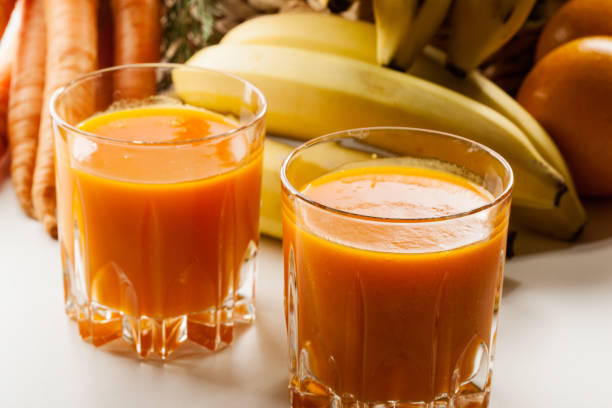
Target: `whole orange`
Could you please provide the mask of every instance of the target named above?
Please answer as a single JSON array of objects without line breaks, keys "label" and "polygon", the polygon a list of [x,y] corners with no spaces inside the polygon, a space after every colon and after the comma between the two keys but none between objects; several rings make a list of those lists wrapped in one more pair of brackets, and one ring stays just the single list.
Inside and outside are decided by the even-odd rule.
[{"label": "whole orange", "polygon": [[553,49],[565,43],[578,38],[589,36],[604,35],[608,35],[612,36],[612,0],[572,0],[560,8],[552,17],[544,28],[539,38],[536,50],[536,61],[538,61],[545,55]]},{"label": "whole orange", "polygon": [[518,101],[541,123],[558,145],[568,164],[575,178],[579,192],[584,195],[595,196],[612,196],[612,37],[601,36],[577,39],[559,47],[548,54],[536,64],[523,83],[517,97]]}]

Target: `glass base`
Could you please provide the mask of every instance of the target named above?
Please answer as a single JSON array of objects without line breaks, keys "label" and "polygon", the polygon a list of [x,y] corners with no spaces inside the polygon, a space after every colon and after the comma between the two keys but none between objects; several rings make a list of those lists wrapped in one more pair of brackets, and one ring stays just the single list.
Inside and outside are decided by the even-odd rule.
[{"label": "glass base", "polygon": [[234,336],[234,330],[236,323],[249,323],[254,320],[254,306],[252,302],[245,301],[231,309],[221,309],[211,308],[207,311],[166,318],[133,317],[97,304],[92,304],[87,307],[78,307],[67,310],[68,314],[77,322],[80,336],[98,347],[102,346],[119,339],[132,348],[140,357],[145,358],[154,353],[164,360],[183,343],[190,341],[212,351],[221,349],[232,343]]},{"label": "glass base", "polygon": [[488,387],[483,391],[477,391],[469,392],[451,397],[444,395],[431,402],[391,401],[360,401],[350,395],[339,396],[322,384],[312,381],[306,383],[302,382],[301,387],[295,381],[289,386],[291,407],[296,408],[407,408],[487,408],[489,404],[490,390]]},{"label": "glass base", "polygon": [[77,323],[80,336],[98,347],[117,341],[132,349],[143,359],[155,354],[163,360],[184,343],[191,342],[211,351],[219,350],[232,343],[236,324],[250,324],[255,318],[254,290],[257,265],[257,245],[252,241],[246,251],[239,273],[238,285],[223,299],[221,306],[183,315],[161,318],[156,318],[145,316],[132,316],[90,300],[87,295],[85,280],[77,258],[77,268],[73,269],[66,253],[62,250],[63,276],[66,314]]}]

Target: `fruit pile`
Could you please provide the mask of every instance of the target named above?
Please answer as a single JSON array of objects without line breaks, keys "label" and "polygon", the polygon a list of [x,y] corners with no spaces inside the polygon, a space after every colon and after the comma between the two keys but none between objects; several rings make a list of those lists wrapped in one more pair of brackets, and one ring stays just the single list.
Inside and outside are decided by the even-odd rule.
[{"label": "fruit pile", "polygon": [[[212,41],[211,32],[247,19],[224,35],[219,44],[203,48],[187,63],[232,72],[249,80],[263,91],[268,101],[268,132],[281,138],[268,138],[266,145],[263,194],[262,231],[273,236],[281,235],[279,166],[296,140],[304,140],[342,129],[372,126],[404,126],[429,128],[461,135],[489,146],[504,156],[514,168],[513,218],[538,231],[560,239],[571,239],[580,232],[587,219],[578,195],[612,196],[612,105],[612,36],[612,8],[612,0],[570,0],[553,15],[540,36],[535,57],[537,62],[522,85],[516,100],[476,69],[515,35],[533,10],[536,0],[387,0],[359,1],[361,8],[352,16],[372,16],[375,22],[357,21],[326,13],[304,12],[252,16],[269,6],[273,13],[291,3],[290,9],[328,8],[334,12],[343,12],[355,2],[349,0],[233,1],[182,0],[173,4],[166,12],[162,55],[189,55],[192,49]],[[214,22],[214,13],[196,16],[206,3],[226,11]],[[36,135],[27,161],[30,171],[35,160]],[[53,186],[52,180],[40,194],[42,204],[55,198],[43,193]],[[432,47],[432,41],[439,45],[440,30],[446,40],[441,49]],[[24,209],[33,209],[18,190]],[[191,19],[188,26],[178,21],[181,14]],[[556,3],[561,0],[537,0],[537,5]],[[26,5],[40,3],[44,0],[20,0]],[[100,23],[98,33],[113,32]],[[13,166],[23,163],[13,152]],[[56,81],[45,87],[47,97]],[[148,1],[131,1],[144,7]],[[204,39],[192,34],[199,30]],[[181,4],[190,11],[182,13]],[[138,41],[126,42],[136,47]],[[22,184],[29,188],[31,181]]]},{"label": "fruit pile", "polygon": [[591,196],[612,196],[612,0],[572,0],[559,9],[544,29],[537,45],[536,58],[537,62],[522,85],[517,98],[520,104],[534,116],[550,134],[566,159],[581,194]]},{"label": "fruit pile", "polygon": [[[189,60],[190,64],[232,72],[251,81],[263,91],[269,101],[268,130],[272,135],[301,140],[347,128],[388,125],[430,128],[465,136],[493,148],[509,161],[515,173],[514,218],[539,231],[561,239],[572,239],[583,228],[586,217],[568,167],[555,142],[537,120],[516,101],[475,69],[519,30],[535,1],[509,1],[503,10],[493,6],[499,2],[459,0],[453,3],[438,1],[373,1],[375,24],[315,13],[269,15],[252,19],[231,30],[218,45],[205,48]],[[278,170],[280,163],[291,148],[276,140],[269,139],[266,145],[262,221],[262,232],[276,236],[280,235],[280,208]],[[450,12],[451,36],[445,53],[427,44]]]}]

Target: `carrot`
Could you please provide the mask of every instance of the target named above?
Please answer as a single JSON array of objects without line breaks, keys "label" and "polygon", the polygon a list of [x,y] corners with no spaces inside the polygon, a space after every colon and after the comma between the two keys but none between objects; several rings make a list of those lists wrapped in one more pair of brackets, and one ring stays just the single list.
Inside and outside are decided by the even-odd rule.
[{"label": "carrot", "polygon": [[9,21],[13,10],[15,6],[16,0],[0,0],[0,38],[2,38],[7,25]]},{"label": "carrot", "polygon": [[14,36],[9,39],[7,44],[3,44],[2,55],[0,55],[0,163],[6,151],[7,143],[7,115],[9,96],[9,92],[11,80],[11,74],[13,62],[17,44],[16,38]]},{"label": "carrot", "polygon": [[[119,65],[152,62],[158,62],[160,58],[160,42],[161,34],[160,11],[160,0],[111,0],[115,29],[115,64]],[[143,98],[155,94],[156,80],[153,72],[124,71],[117,73],[114,79],[115,83],[114,90],[119,92],[120,98]]]},{"label": "carrot", "polygon": [[36,157],[36,149],[38,142],[38,134],[43,96],[46,48],[45,37],[44,0],[23,0],[21,28],[19,34],[19,46],[13,69],[13,79],[10,91],[10,99],[8,115],[8,126],[9,146],[11,153],[11,175],[15,191],[19,202],[26,214],[33,216],[33,210],[31,196],[32,179]]},{"label": "carrot", "polygon": [[0,162],[6,151],[6,128],[8,97],[8,93],[11,80],[11,69],[12,65],[9,58],[4,58],[4,55],[0,63]]},{"label": "carrot", "polygon": [[51,95],[58,87],[83,74],[93,71],[97,65],[97,2],[93,0],[45,0],[44,8],[47,31],[47,50],[44,95],[36,162],[32,190],[32,199],[35,215],[43,224],[47,232],[52,236],[57,237],[56,201],[54,162],[54,145],[48,106]]}]

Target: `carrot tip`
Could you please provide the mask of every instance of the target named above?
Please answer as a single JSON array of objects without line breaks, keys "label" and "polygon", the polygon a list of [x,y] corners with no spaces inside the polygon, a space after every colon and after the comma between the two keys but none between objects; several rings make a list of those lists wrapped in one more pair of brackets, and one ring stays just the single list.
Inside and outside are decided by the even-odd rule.
[{"label": "carrot tip", "polygon": [[33,208],[31,202],[24,200],[19,200],[19,203],[22,209],[27,216],[33,219],[36,219]]},{"label": "carrot tip", "polygon": [[57,239],[58,235],[57,222],[56,217],[52,215],[45,215],[42,222],[44,227],[47,232],[52,238]]}]

